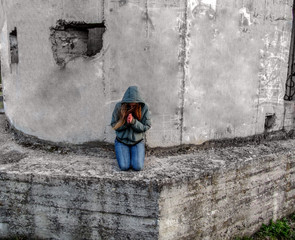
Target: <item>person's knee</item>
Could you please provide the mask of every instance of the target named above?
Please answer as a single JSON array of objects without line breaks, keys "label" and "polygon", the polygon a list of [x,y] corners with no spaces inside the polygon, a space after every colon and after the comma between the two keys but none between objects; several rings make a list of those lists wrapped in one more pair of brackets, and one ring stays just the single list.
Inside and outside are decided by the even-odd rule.
[{"label": "person's knee", "polygon": [[124,165],[119,165],[119,167],[121,171],[125,171],[129,170],[130,166]]},{"label": "person's knee", "polygon": [[137,165],[132,167],[133,169],[133,170],[137,171],[141,171],[142,170],[144,166],[142,165]]},{"label": "person's knee", "polygon": [[136,171],[141,171],[144,167],[144,157],[137,159],[135,158],[132,159],[131,164],[132,169],[134,169]]}]

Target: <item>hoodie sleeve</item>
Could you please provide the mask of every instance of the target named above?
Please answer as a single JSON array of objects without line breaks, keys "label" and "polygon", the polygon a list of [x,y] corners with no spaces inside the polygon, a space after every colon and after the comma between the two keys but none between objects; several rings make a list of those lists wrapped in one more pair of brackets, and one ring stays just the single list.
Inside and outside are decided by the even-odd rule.
[{"label": "hoodie sleeve", "polygon": [[[112,114],[111,126],[114,127],[116,123],[117,123],[119,119],[118,118],[118,112],[120,109],[121,104],[119,103],[117,103]],[[119,132],[124,130],[128,127],[125,124],[123,125],[117,129],[115,130]]]},{"label": "hoodie sleeve", "polygon": [[151,128],[151,115],[147,107],[146,108],[146,112],[145,110],[141,121],[139,121],[136,119],[134,119],[134,120],[131,124],[132,129],[136,132],[137,132],[141,133],[146,131]]}]

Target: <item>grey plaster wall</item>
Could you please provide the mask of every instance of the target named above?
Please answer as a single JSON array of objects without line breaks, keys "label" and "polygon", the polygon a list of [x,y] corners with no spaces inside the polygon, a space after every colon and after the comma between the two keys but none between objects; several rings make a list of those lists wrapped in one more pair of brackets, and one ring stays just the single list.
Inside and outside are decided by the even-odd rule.
[{"label": "grey plaster wall", "polygon": [[[247,136],[262,133],[264,129],[265,115],[276,114],[276,121],[271,131],[282,129],[286,123],[283,97],[287,72],[292,20],[291,7],[293,1],[233,1],[200,0],[154,1],[123,1],[115,0],[109,1],[87,0],[82,2],[66,0],[54,1],[2,0],[1,10],[5,9],[6,15],[1,16],[1,58],[6,114],[13,125],[22,132],[55,142],[82,143],[95,140],[113,142],[114,132],[109,125],[114,104],[121,99],[124,92],[129,85],[138,84],[152,112],[152,128],[147,135],[147,142],[151,147],[178,145],[184,143],[199,144],[207,140]],[[106,30],[103,36],[103,50],[93,57],[77,57],[68,62],[64,69],[58,66],[54,60],[50,38],[50,29],[60,20],[93,23],[105,22]],[[9,40],[8,35],[16,27],[18,32],[19,64],[10,64]]]},{"label": "grey plaster wall", "polygon": [[16,26],[18,33],[19,55],[19,64],[9,64],[9,45],[7,37],[2,43],[2,50],[4,57],[2,61],[4,86],[5,104],[6,113],[13,125],[25,133],[36,135],[40,138],[53,141],[80,142],[103,138],[104,129],[100,127],[105,118],[99,107],[104,98],[102,76],[102,64],[101,55],[91,58],[79,58],[69,62],[66,69],[60,69],[53,59],[50,38],[50,27],[55,25],[57,19],[66,18],[70,20],[78,20],[89,22],[102,21],[101,11],[98,11],[100,4],[96,1],[85,1],[82,8],[79,1],[63,1],[58,3],[54,1],[47,1],[44,5],[39,2],[23,1],[11,1],[7,15],[7,34]]},{"label": "grey plaster wall", "polygon": [[283,100],[287,73],[291,27],[291,11],[292,1],[245,1],[205,1],[201,6],[198,1],[192,1],[188,9],[188,18],[189,24],[187,42],[188,48],[186,72],[186,82],[184,110],[184,130],[183,139],[185,143],[200,143],[209,139],[230,138],[236,136],[243,136],[254,135],[264,131],[264,122],[266,114],[275,114],[277,118],[273,130],[281,129],[283,125],[284,100]]}]

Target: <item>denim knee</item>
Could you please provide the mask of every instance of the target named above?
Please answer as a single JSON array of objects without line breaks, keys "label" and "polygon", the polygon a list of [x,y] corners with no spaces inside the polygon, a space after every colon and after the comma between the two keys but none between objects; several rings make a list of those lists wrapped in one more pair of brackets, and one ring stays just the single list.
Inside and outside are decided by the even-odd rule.
[{"label": "denim knee", "polygon": [[144,165],[145,153],[145,146],[143,141],[131,147],[131,166],[135,171],[139,171],[143,169]]},{"label": "denim knee", "polygon": [[125,171],[129,170],[130,167],[125,165],[126,166],[120,166],[119,164],[119,167],[121,171]]},{"label": "denim knee", "polygon": [[135,165],[137,166],[132,166],[132,169],[136,171],[141,171],[142,170],[144,166],[142,165],[143,166]]},{"label": "denim knee", "polygon": [[116,156],[119,167],[122,171],[127,171],[130,167],[131,163],[130,154],[130,150],[128,146],[124,144],[119,142],[116,139],[115,144],[115,148]]}]

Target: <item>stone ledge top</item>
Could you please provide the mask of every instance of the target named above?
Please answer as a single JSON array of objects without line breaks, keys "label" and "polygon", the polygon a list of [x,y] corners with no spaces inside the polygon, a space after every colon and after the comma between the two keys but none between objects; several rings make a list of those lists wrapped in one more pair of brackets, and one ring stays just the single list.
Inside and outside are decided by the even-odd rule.
[{"label": "stone ledge top", "polygon": [[185,179],[208,177],[217,172],[221,172],[247,164],[254,164],[265,159],[269,162],[278,154],[286,156],[295,154],[295,139],[265,142],[259,145],[253,145],[249,144],[242,147],[232,147],[203,150],[190,154],[175,156],[168,156],[161,158],[153,156],[149,156],[146,158],[144,170],[139,172],[130,170],[126,172],[120,171],[114,155],[107,157],[81,155],[73,153],[61,154],[48,152],[43,150],[35,150],[21,146],[14,141],[12,136],[4,130],[4,123],[5,116],[0,116],[0,179],[20,179],[34,181],[42,181],[47,178],[54,179],[76,178],[83,179],[92,179],[108,181],[146,182],[147,183],[153,182],[167,184],[174,182],[181,181]]}]

